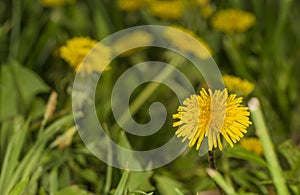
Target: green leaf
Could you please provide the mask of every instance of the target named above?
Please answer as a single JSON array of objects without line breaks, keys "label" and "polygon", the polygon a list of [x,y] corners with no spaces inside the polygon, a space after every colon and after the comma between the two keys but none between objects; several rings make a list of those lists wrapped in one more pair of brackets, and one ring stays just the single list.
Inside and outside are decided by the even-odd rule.
[{"label": "green leaf", "polygon": [[25,189],[29,182],[29,178],[27,178],[23,180],[14,186],[12,190],[9,192],[9,195],[22,195]]},{"label": "green leaf", "polygon": [[57,195],[91,195],[93,194],[85,190],[81,189],[78,186],[74,185],[72,186],[70,186],[63,189],[56,193],[54,194]]},{"label": "green leaf", "polygon": [[43,115],[45,111],[46,104],[45,104],[44,100],[43,100],[40,98],[35,98],[32,103],[30,109],[30,111],[29,112],[32,119],[33,120],[34,120],[42,116],[43,116]]},{"label": "green leaf", "polygon": [[256,164],[266,167],[268,167],[268,165],[265,160],[254,153],[251,152],[237,145],[235,147],[227,149],[227,152],[226,150],[225,155],[227,155],[227,157],[231,157],[247,161],[250,161]]},{"label": "green leaf", "polygon": [[130,191],[133,190],[140,190],[148,192],[151,191],[155,190],[155,189],[152,185],[150,181],[151,176],[152,178],[153,172],[154,171],[145,171],[143,172],[131,172],[131,173],[128,180],[127,185],[127,186]]},{"label": "green leaf", "polygon": [[292,169],[297,168],[295,167],[299,166],[300,160],[300,151],[298,147],[293,144],[291,140],[286,140],[288,141],[285,141],[278,146],[278,151],[285,157]]},{"label": "green leaf", "polygon": [[167,195],[171,195],[178,194],[178,190],[183,191],[183,185],[179,182],[169,177],[161,175],[156,175],[155,174],[154,179],[156,182],[157,188],[160,194]]},{"label": "green leaf", "polygon": [[15,116],[18,114],[25,114],[29,109],[32,106],[35,96],[40,93],[49,91],[49,87],[45,83],[37,74],[30,70],[20,65],[16,62],[12,62],[11,64],[2,66],[0,72],[1,70],[0,80],[1,98],[0,107],[0,122],[7,118]]},{"label": "green leaf", "polygon": [[7,65],[2,65],[0,69],[0,96],[0,122],[7,118],[9,118],[17,115],[18,111],[18,110],[17,97],[18,99],[17,93],[15,89],[14,78],[13,74],[11,72],[11,68]]},{"label": "green leaf", "polygon": [[126,189],[126,185],[128,180],[129,175],[129,171],[128,170],[124,170],[123,173],[123,174],[120,181],[114,194],[115,195],[123,195],[127,188]]}]

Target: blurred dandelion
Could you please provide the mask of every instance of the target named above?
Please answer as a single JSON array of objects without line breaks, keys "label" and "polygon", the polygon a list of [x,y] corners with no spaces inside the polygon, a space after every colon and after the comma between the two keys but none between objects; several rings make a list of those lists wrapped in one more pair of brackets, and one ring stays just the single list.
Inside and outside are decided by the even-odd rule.
[{"label": "blurred dandelion", "polygon": [[253,137],[249,137],[247,138],[243,138],[245,139],[241,140],[240,145],[247,150],[252,152],[258,155],[262,155],[263,153],[263,147],[261,141],[257,138]]},{"label": "blurred dandelion", "polygon": [[208,93],[205,89],[201,89],[200,95],[193,95],[183,101],[183,106],[178,106],[178,113],[173,115],[173,119],[178,119],[180,120],[173,123],[173,127],[179,127],[175,134],[179,137],[183,137],[182,142],[189,139],[189,146],[192,147],[197,143],[196,148],[198,151],[205,136],[208,138],[208,150],[212,151],[213,148],[219,147],[220,151],[223,148],[221,143],[220,134],[224,137],[231,147],[233,147],[233,143],[235,143],[241,139],[247,131],[247,127],[251,124],[249,117],[250,114],[247,107],[241,105],[242,101],[242,97],[237,97],[236,93],[228,95],[227,89],[222,90],[216,90],[213,92],[209,88]]},{"label": "blurred dandelion", "polygon": [[214,13],[215,9],[215,7],[209,4],[206,4],[200,7],[200,15],[204,18],[208,18]]},{"label": "blurred dandelion", "polygon": [[[175,28],[184,32],[192,37],[187,39],[187,36],[182,36],[182,33],[179,32],[177,33],[172,30],[168,28],[166,30],[164,33],[165,37],[170,40],[172,44],[173,44],[181,50],[193,53],[194,55],[201,58],[202,59],[206,59],[210,57],[212,53],[212,51],[208,44],[195,34],[195,33],[188,29],[184,28],[180,26],[170,26]],[[200,50],[199,48],[199,42],[202,47],[203,46]],[[196,41],[194,40],[195,38],[198,42],[194,42]]]},{"label": "blurred dandelion", "polygon": [[218,12],[214,15],[211,21],[212,27],[217,31],[223,32],[227,34],[231,34],[235,32],[244,32],[254,25],[256,19],[254,15],[252,13],[241,10],[235,9],[226,9]]},{"label": "blurred dandelion", "polygon": [[67,4],[75,3],[76,0],[40,0],[41,4],[45,7],[62,7]]},{"label": "blurred dandelion", "polygon": [[[138,31],[135,31],[122,37],[115,40],[111,47],[112,47],[113,52],[118,54],[122,53],[121,56],[127,56],[132,54],[136,51],[142,49],[141,47],[137,47],[137,45],[143,46],[146,45],[150,45],[153,41],[154,39],[151,34],[145,31],[140,31],[142,30]],[[126,48],[133,48],[134,46],[134,49],[126,51],[128,49]]]},{"label": "blurred dandelion", "polygon": [[146,1],[144,0],[118,0],[117,5],[120,10],[131,12],[136,11],[140,9],[144,6]]},{"label": "blurred dandelion", "polygon": [[179,19],[182,17],[184,10],[184,6],[183,1],[179,0],[170,0],[166,1],[152,0],[154,1],[149,1],[149,9],[151,14],[160,18],[160,19],[167,20],[175,19]]},{"label": "blurred dandelion", "polygon": [[[111,54],[111,52],[110,48],[105,46],[101,44],[96,41],[86,37],[76,37],[67,41],[66,45],[62,46],[60,49],[60,56],[72,67],[77,71],[75,72],[86,72],[89,74],[95,71],[101,72],[102,71],[108,70],[111,68],[108,66],[104,69],[105,65],[109,62],[109,58]],[[89,61],[83,63],[83,66],[80,66],[83,61],[85,57],[90,51]]]},{"label": "blurred dandelion", "polygon": [[227,88],[230,93],[234,93],[240,96],[246,97],[247,96],[254,90],[254,84],[245,79],[241,79],[240,77],[236,77],[231,75],[224,75],[223,78],[224,84],[226,88]]},{"label": "blurred dandelion", "polygon": [[210,0],[194,0],[191,2],[197,5],[203,6],[209,4]]}]

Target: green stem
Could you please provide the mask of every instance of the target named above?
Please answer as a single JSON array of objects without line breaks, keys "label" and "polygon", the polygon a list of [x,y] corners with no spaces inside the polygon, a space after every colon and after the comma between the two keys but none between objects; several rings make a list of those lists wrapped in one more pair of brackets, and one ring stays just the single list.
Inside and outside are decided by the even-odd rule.
[{"label": "green stem", "polygon": [[[109,143],[108,148],[107,162],[110,162],[107,164],[106,171],[106,177],[104,189],[104,194],[109,194],[109,192],[111,188],[112,181],[112,177],[113,167],[109,164],[112,164],[113,159],[113,155],[111,146]],[[105,123],[104,129],[105,127],[105,131],[109,136],[109,133],[107,125]]]},{"label": "green stem", "polygon": [[270,172],[273,179],[274,184],[278,194],[286,195],[290,194],[286,185],[286,181],[285,180],[275,152],[273,148],[273,146],[268,130],[264,121],[264,119],[260,106],[259,100],[256,98],[251,98],[248,103],[249,107],[256,130],[257,128],[259,138],[262,142],[265,157],[268,163]]}]

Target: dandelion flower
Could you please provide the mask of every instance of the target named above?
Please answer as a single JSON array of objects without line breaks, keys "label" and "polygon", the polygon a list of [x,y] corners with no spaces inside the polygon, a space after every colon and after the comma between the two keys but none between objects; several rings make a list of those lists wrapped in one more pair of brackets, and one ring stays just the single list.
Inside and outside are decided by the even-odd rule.
[{"label": "dandelion flower", "polygon": [[215,11],[215,7],[209,4],[205,5],[204,5],[200,7],[200,14],[204,19],[205,17],[205,19],[210,17],[214,12]]},{"label": "dandelion flower", "polygon": [[164,1],[154,0],[149,2],[149,6],[150,12],[151,14],[160,18],[164,20],[177,19],[181,18],[183,14],[184,6],[182,1],[180,0],[172,0]]},{"label": "dandelion flower", "polygon": [[144,6],[145,2],[145,0],[118,0],[117,5],[119,8],[119,9],[130,12],[136,11],[140,9]]},{"label": "dandelion flower", "polygon": [[[193,32],[192,31],[179,26],[171,26],[191,36],[193,38],[185,37],[187,36],[182,36],[182,33],[174,31],[169,28],[168,27],[164,33],[165,37],[171,41],[171,43],[180,49],[184,51],[190,52],[199,57],[203,59],[206,59],[210,57],[212,53],[212,51],[208,44],[199,37]],[[199,42],[202,47],[200,49],[199,46]],[[195,38],[198,41],[194,41]]]},{"label": "dandelion flower", "polygon": [[210,0],[193,0],[192,2],[196,4],[201,6],[209,4]]},{"label": "dandelion flower", "polygon": [[[67,41],[66,45],[62,46],[60,49],[60,56],[72,67],[77,71],[75,72],[81,72],[83,71],[88,73],[89,74],[95,71],[101,72],[106,64],[107,63],[109,63],[109,58],[111,54],[110,48],[100,44],[97,45],[97,41],[91,39],[86,37],[76,37]],[[80,66],[83,61],[83,60],[90,51],[94,51],[92,52],[91,52],[88,59],[90,61],[85,61],[82,66]],[[108,71],[109,67],[104,69]],[[91,49],[94,48],[93,50]]]},{"label": "dandelion flower", "polygon": [[227,10],[222,10],[216,13],[213,17],[211,21],[212,27],[217,31],[223,32],[229,34],[231,34],[235,32],[244,32],[254,25],[256,19],[254,15],[252,13],[241,10],[233,9],[225,9]]},{"label": "dandelion flower", "polygon": [[178,107],[178,113],[173,115],[173,119],[180,119],[173,123],[173,127],[179,127],[175,134],[179,137],[183,137],[182,143],[183,142],[188,139],[190,148],[196,144],[196,150],[199,150],[204,137],[208,137],[208,147],[209,151],[217,147],[221,150],[223,149],[220,136],[221,134],[232,148],[234,143],[235,143],[241,139],[247,131],[247,127],[251,124],[249,117],[250,114],[247,107],[241,105],[242,101],[242,97],[239,97],[235,94],[228,95],[227,89],[222,90],[216,90],[213,92],[209,88],[208,93],[205,89],[201,89],[200,95],[193,95],[183,101],[183,105]]},{"label": "dandelion flower", "polygon": [[224,75],[223,78],[224,84],[227,89],[228,87],[228,90],[229,92],[238,94],[238,95],[246,97],[247,96],[252,92],[255,86],[254,85],[254,84],[245,79],[241,79],[241,78],[229,75]]},{"label": "dandelion flower", "polygon": [[[117,53],[117,54],[121,53],[122,53],[122,54],[122,56],[127,56],[133,53],[138,49],[139,49],[138,46],[142,46],[149,45],[153,42],[154,39],[151,34],[147,33],[149,32],[138,30],[140,31],[134,31],[131,33],[123,36],[114,41],[114,42],[111,47],[112,47],[113,52]],[[128,49],[126,48],[133,48],[132,47],[137,48],[127,51],[126,50]],[[125,51],[127,52],[124,53],[121,52],[123,52]]]},{"label": "dandelion flower", "polygon": [[262,155],[263,153],[263,149],[261,141],[257,138],[253,137],[248,137],[250,138],[243,138],[245,139],[241,140],[240,145],[247,150],[252,152],[258,155]]},{"label": "dandelion flower", "polygon": [[62,7],[66,4],[70,3],[74,3],[76,1],[74,0],[41,0],[41,4],[45,7]]}]

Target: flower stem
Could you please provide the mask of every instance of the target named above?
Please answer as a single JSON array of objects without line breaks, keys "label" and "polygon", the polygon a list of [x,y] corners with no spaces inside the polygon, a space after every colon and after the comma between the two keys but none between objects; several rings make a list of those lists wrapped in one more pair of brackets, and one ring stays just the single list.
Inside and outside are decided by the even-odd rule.
[{"label": "flower stem", "polygon": [[248,103],[251,114],[255,127],[258,131],[258,135],[262,143],[264,151],[264,154],[269,166],[269,170],[273,179],[273,182],[278,194],[281,194],[286,195],[290,194],[283,174],[276,154],[273,147],[273,144],[270,137],[269,132],[265,123],[263,114],[260,105],[258,98],[251,98]]},{"label": "flower stem", "polygon": [[[215,160],[214,156],[214,152],[212,151],[208,151],[208,159],[209,165],[211,169],[216,170]],[[225,195],[225,193],[219,185],[214,181],[215,185],[216,185],[217,189],[221,195]]]}]

